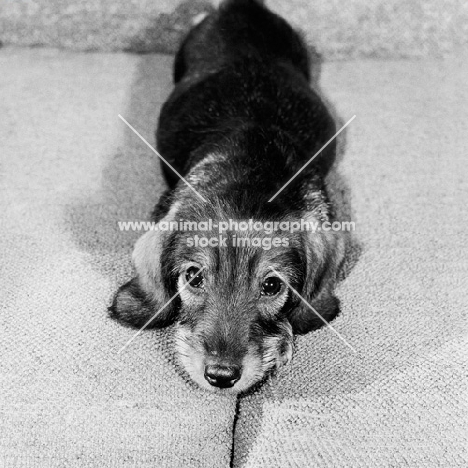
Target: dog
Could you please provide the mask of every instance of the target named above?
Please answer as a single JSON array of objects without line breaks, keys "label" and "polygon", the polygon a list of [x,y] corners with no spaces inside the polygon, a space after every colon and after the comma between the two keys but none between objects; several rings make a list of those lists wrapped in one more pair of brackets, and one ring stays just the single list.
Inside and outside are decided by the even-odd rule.
[{"label": "dog", "polygon": [[[162,224],[211,220],[217,244],[201,227],[191,231],[155,229],[144,234],[136,243],[132,257],[136,276],[119,289],[110,308],[110,317],[133,327],[164,327],[175,322],[175,342],[180,363],[193,381],[203,388],[218,392],[244,392],[290,361],[293,353],[293,336],[317,329],[338,315],[340,305],[334,291],[345,250],[344,233],[321,230],[290,232],[280,224],[298,219],[323,223],[336,219],[324,179],[335,161],[336,147],[334,140],[310,162],[311,158],[335,135],[336,125],[331,113],[311,84],[311,70],[319,64],[312,62],[302,37],[282,18],[272,12],[260,0],[226,0],[189,32],[176,55],[174,65],[174,90],[162,108],[156,133],[157,149],[166,161],[161,163],[168,185],[152,214],[152,221]],[[266,229],[238,232],[232,219],[274,225],[273,248]],[[236,243],[240,236],[244,241],[243,246]]]}]

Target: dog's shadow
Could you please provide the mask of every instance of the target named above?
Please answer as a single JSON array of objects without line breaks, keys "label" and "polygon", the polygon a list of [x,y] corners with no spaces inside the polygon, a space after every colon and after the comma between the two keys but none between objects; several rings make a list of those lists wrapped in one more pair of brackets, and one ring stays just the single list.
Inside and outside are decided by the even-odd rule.
[{"label": "dog's shadow", "polygon": [[[99,192],[93,194],[86,200],[69,208],[68,220],[74,240],[78,247],[92,256],[91,263],[99,272],[117,283],[130,274],[131,270],[130,259],[132,249],[136,239],[143,233],[131,230],[121,231],[117,222],[147,220],[152,209],[166,185],[161,173],[157,156],[115,115],[115,126],[120,128],[121,142],[108,157],[101,174],[101,187]],[[154,145],[154,132],[161,105],[171,88],[171,77],[170,72],[172,59],[168,57],[146,55],[138,58],[139,62],[133,79],[127,105],[119,112],[150,144]]]}]

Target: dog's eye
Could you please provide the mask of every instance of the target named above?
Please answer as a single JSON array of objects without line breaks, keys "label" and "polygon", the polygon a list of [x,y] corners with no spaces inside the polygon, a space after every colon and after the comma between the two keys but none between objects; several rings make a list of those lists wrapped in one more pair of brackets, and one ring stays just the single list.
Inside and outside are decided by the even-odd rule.
[{"label": "dog's eye", "polygon": [[262,295],[271,296],[273,296],[279,293],[281,289],[282,285],[282,282],[278,277],[272,276],[265,279],[262,285]]},{"label": "dog's eye", "polygon": [[190,267],[186,272],[186,281],[190,283],[190,287],[191,286],[195,288],[201,288],[203,285],[204,279],[203,274],[198,267]]}]

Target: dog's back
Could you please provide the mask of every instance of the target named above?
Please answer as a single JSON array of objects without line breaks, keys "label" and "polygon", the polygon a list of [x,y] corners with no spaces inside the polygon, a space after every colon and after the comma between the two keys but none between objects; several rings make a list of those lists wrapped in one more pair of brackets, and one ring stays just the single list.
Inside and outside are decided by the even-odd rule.
[{"label": "dog's back", "polygon": [[176,56],[174,75],[174,79],[176,83],[183,79],[193,79],[217,71],[227,64],[246,59],[258,60],[264,63],[279,62],[287,63],[293,66],[308,79],[310,74],[309,56],[301,37],[291,27],[285,20],[268,10],[260,0],[226,0],[216,13],[209,16],[190,32]]},{"label": "dog's back", "polygon": [[[335,124],[319,96],[309,87],[310,65],[307,50],[300,35],[283,19],[271,12],[257,0],[227,0],[217,11],[206,18],[188,34],[176,57],[174,71],[176,86],[161,112],[157,137],[158,149],[182,176],[211,151],[218,150],[224,145],[240,147],[236,157],[240,166],[247,167],[253,157],[269,160],[269,178],[265,182],[269,190],[275,191],[274,179],[281,185],[281,179],[293,175],[335,133]],[[333,162],[335,149],[332,143],[301,176],[310,178],[316,173],[323,177]],[[179,178],[163,164],[163,169],[170,186],[174,187]],[[263,139],[256,138],[250,149],[245,142],[249,131],[255,135],[264,135]],[[262,158],[260,147],[282,149],[277,156],[273,150]]]}]

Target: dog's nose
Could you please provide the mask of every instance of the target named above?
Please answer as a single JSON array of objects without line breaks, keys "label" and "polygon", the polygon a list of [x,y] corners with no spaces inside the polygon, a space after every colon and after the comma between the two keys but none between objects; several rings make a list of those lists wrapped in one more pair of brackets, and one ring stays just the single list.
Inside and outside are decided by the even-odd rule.
[{"label": "dog's nose", "polygon": [[221,388],[227,388],[231,387],[240,379],[241,375],[241,371],[239,366],[207,365],[205,369],[204,375],[206,380],[213,386]]}]

